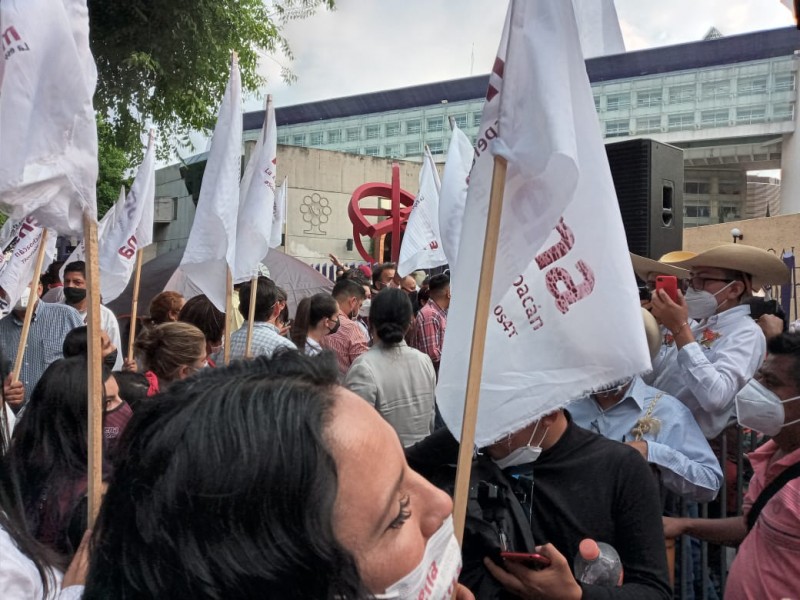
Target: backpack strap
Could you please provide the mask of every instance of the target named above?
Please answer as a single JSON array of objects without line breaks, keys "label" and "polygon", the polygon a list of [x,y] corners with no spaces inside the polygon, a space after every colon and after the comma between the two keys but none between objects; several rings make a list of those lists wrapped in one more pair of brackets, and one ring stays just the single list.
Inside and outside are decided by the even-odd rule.
[{"label": "backpack strap", "polygon": [[759,495],[748,513],[746,518],[748,532],[752,530],[762,510],[769,500],[784,487],[785,484],[794,479],[800,477],[800,461],[790,466],[783,471],[766,486]]}]

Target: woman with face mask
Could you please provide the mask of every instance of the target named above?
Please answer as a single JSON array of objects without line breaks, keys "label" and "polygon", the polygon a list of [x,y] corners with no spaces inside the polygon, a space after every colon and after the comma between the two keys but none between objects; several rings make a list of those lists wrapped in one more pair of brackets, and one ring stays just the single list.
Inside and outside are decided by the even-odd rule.
[{"label": "woman with face mask", "polygon": [[333,334],[338,330],[340,323],[338,316],[339,307],[336,301],[330,294],[322,293],[302,299],[298,305],[294,321],[291,328],[290,338],[299,349],[304,349],[305,354],[311,356],[317,355],[323,351],[320,341],[324,336]]},{"label": "woman with face mask", "polygon": [[[123,440],[124,452],[104,500],[95,532],[84,599],[151,597],[266,599],[365,600],[376,598],[450,600],[461,566],[460,550],[452,532],[451,500],[408,467],[396,435],[385,421],[361,399],[337,384],[337,367],[330,354],[311,358],[284,350],[269,360],[263,357],[208,371],[170,387],[160,402],[144,407]],[[473,599],[467,590],[458,589],[459,600]]]}]

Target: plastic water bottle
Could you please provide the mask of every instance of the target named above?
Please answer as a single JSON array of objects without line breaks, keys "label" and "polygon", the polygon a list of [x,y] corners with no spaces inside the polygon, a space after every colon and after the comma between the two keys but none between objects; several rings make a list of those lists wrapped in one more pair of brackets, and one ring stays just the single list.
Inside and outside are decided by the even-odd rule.
[{"label": "plastic water bottle", "polygon": [[574,562],[574,571],[576,579],[585,583],[608,587],[622,586],[623,570],[619,555],[611,545],[587,538],[581,541],[578,554]]}]

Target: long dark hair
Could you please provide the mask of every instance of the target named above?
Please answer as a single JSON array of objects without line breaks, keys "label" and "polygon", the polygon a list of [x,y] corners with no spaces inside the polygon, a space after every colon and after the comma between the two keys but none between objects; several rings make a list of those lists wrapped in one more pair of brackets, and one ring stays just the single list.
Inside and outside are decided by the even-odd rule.
[{"label": "long dark hair", "polygon": [[[88,378],[86,358],[79,356],[55,361],[46,370],[33,390],[24,415],[18,422],[6,458],[6,465],[12,478],[18,482],[29,530],[41,539],[44,522],[63,522],[82,499],[76,491],[76,483],[86,479],[88,447]],[[51,546],[61,554],[70,555],[77,549],[77,541],[64,526],[57,532]],[[66,498],[64,514],[42,514],[40,505],[45,497],[49,499],[46,505],[48,511],[60,511],[58,498]],[[104,368],[103,381],[110,375]]]},{"label": "long dark hair", "polygon": [[[33,562],[42,583],[44,593],[42,597],[47,598],[55,583],[54,573],[51,567],[62,569],[66,566],[63,558],[37,541],[28,528],[19,482],[15,478],[4,454],[5,450],[11,442],[6,437],[5,424],[5,413],[0,418],[3,429],[0,433],[0,528],[7,533],[18,550]],[[4,381],[9,372],[8,364],[0,350],[0,378]],[[0,404],[0,411],[5,411],[4,407]]]},{"label": "long dark hair", "polygon": [[322,319],[327,318],[331,318],[338,313],[339,308],[338,304],[331,294],[320,293],[309,297],[303,298],[298,305],[295,316],[295,320],[292,326],[290,334],[291,339],[300,351],[304,351],[309,330],[317,326]]},{"label": "long dark hair", "polygon": [[392,288],[385,288],[372,299],[369,316],[370,324],[380,341],[388,345],[394,345],[402,342],[413,317],[413,309],[407,294],[400,289]]},{"label": "long dark hair", "polygon": [[195,598],[358,600],[370,597],[362,585],[354,559],[334,536],[333,513],[337,492],[337,472],[325,432],[331,417],[338,371],[333,356],[308,357],[296,352],[278,352],[274,357],[235,362],[229,367],[203,370],[194,377],[174,384],[154,402],[139,409],[121,438],[118,461],[96,524],[84,600],[178,597]]}]

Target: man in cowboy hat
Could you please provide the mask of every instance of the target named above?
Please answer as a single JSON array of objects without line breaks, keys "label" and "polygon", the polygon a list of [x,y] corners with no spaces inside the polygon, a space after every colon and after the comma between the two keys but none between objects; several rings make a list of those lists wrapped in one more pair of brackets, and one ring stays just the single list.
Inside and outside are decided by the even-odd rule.
[{"label": "man in cowboy hat", "polygon": [[649,378],[652,385],[680,399],[691,411],[707,438],[715,438],[734,420],[734,397],[758,369],[766,354],[766,341],[760,328],[750,316],[749,306],[740,304],[762,285],[785,283],[789,277],[788,269],[780,259],[766,251],[741,244],[725,244],[699,254],[675,265],[690,270],[690,284],[685,296],[679,292],[676,304],[661,290],[652,296],[652,313],[670,331],[666,343],[670,346],[663,359]]}]

